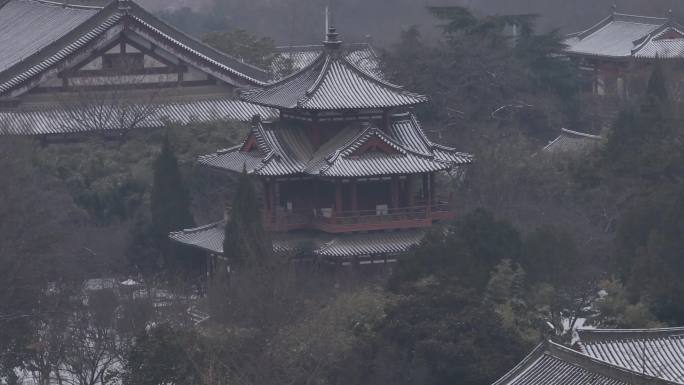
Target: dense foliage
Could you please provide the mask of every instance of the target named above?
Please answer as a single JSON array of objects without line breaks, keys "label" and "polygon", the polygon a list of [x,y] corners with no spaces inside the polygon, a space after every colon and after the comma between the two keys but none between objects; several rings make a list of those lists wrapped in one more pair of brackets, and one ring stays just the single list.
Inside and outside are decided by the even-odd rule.
[{"label": "dense foliage", "polygon": [[[573,330],[583,322],[602,327],[651,327],[684,323],[683,284],[684,203],[682,127],[667,65],[655,66],[646,94],[619,114],[602,147],[577,155],[550,156],[539,150],[561,124],[581,124],[583,111],[576,101],[576,69],[556,55],[562,49],[558,33],[535,33],[533,16],[478,17],[460,7],[430,8],[439,23],[441,38],[432,41],[413,27],[403,33],[401,42],[383,55],[391,79],[433,97],[434,102],[420,111],[428,129],[438,128],[441,138],[477,155],[465,178],[444,178],[438,182],[458,195],[459,219],[433,229],[421,243],[381,275],[333,270],[322,264],[290,264],[286,255],[274,254],[261,222],[257,187],[246,173],[232,179],[190,168],[196,157],[236,143],[245,134],[244,125],[227,123],[131,132],[121,141],[90,140],[39,146],[29,141],[8,141],[0,146],[0,169],[8,182],[0,186],[0,382],[18,381],[17,374],[60,383],[65,375],[78,385],[114,384],[269,385],[277,383],[330,384],[489,385],[544,338],[570,344]],[[205,292],[198,296],[190,261],[204,261],[206,256],[170,245],[167,232],[221,219],[226,201],[231,202],[225,225],[225,258],[209,258],[215,271]],[[264,66],[273,42],[228,28],[218,16],[201,31],[211,44],[238,57]],[[193,12],[183,11],[195,27]],[[126,283],[100,278],[114,275]]]}]

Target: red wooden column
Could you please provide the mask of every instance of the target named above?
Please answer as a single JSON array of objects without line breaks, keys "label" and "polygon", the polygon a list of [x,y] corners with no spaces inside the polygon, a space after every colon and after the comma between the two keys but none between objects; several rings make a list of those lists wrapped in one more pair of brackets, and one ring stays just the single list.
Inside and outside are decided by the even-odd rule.
[{"label": "red wooden column", "polygon": [[429,174],[426,174],[426,189],[427,209],[428,213],[430,213],[432,208],[432,198],[433,182],[433,178],[431,173],[427,173]]},{"label": "red wooden column", "polygon": [[352,178],[350,187],[351,191],[351,209],[354,213],[358,211],[358,191],[357,180]]},{"label": "red wooden column", "polygon": [[398,208],[399,206],[399,181],[398,176],[393,176],[392,175],[390,191],[391,189],[391,202],[392,208]]},{"label": "red wooden column", "polygon": [[342,189],[342,181],[336,178],[335,183],[335,213],[341,213],[343,210]]},{"label": "red wooden column", "polygon": [[415,193],[413,189],[413,175],[408,175],[406,181],[407,186],[406,190],[408,195],[407,200],[409,208],[410,207],[414,207],[415,205]]}]

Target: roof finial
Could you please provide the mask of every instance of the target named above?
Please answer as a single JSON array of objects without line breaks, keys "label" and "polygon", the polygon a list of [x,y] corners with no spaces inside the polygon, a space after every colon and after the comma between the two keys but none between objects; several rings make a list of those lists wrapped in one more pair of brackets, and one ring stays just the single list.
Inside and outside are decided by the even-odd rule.
[{"label": "roof finial", "polygon": [[335,49],[339,48],[342,42],[338,39],[339,35],[337,32],[335,27],[331,25],[330,20],[330,16],[329,9],[330,8],[326,7],[326,38],[324,42],[323,42],[326,47],[331,49]]},{"label": "roof finial", "polygon": [[326,6],[325,9],[325,29],[324,33],[327,34],[330,26],[330,19],[329,10],[329,6]]},{"label": "roof finial", "polygon": [[671,7],[668,11],[668,21],[673,21],[674,19],[673,9],[672,11]]},{"label": "roof finial", "polygon": [[615,3],[613,3],[611,7],[611,14],[615,15],[617,12],[617,4]]}]

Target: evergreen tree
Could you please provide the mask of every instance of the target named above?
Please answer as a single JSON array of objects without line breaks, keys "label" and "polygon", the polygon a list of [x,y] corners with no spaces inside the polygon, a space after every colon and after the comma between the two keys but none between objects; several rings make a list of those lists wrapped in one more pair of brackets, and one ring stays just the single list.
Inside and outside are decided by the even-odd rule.
[{"label": "evergreen tree", "polygon": [[186,268],[194,263],[189,259],[194,257],[196,253],[192,253],[187,249],[182,249],[170,242],[168,234],[173,231],[194,226],[194,221],[190,209],[191,200],[183,180],[178,164],[178,160],[174,154],[167,135],[163,142],[161,152],[153,164],[154,180],[151,195],[151,223],[149,234],[154,246],[158,252],[162,253],[165,268],[173,270],[180,268]]},{"label": "evergreen tree", "polygon": [[667,87],[667,79],[660,63],[656,62],[655,66],[648,82],[647,93],[643,97],[638,109],[631,108],[621,113],[608,137],[604,153],[604,159],[609,169],[614,173],[624,176],[633,176],[645,178],[651,180],[671,180],[679,178],[684,174],[682,167],[681,130],[675,123],[674,109],[671,108]]},{"label": "evergreen tree", "polygon": [[261,217],[261,209],[257,200],[255,188],[244,169],[238,180],[237,190],[233,199],[229,217],[225,227],[224,255],[232,266],[240,267],[249,264],[261,265],[265,263],[272,252],[272,245],[263,228]]},{"label": "evergreen tree", "polygon": [[647,87],[647,95],[652,98],[654,98],[661,102],[665,102],[669,99],[667,86],[666,79],[662,65],[662,63],[657,59],[652,73],[649,79]]}]

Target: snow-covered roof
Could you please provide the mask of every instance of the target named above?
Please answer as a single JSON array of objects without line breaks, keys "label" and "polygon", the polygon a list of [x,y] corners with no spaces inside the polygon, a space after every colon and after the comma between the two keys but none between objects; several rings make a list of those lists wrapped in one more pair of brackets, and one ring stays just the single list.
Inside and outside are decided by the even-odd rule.
[{"label": "snow-covered roof", "polygon": [[[322,233],[308,233],[300,234],[294,233],[273,235],[273,247],[276,252],[284,253],[296,251],[302,244],[307,244],[312,248],[311,252],[315,256],[335,260],[367,256],[395,256],[420,243],[425,233],[418,230],[405,230],[401,231],[384,231],[354,234],[335,235]],[[225,234],[225,222],[221,221],[213,224],[171,233],[169,238],[174,241],[189,246],[195,247],[214,254],[222,254]]]},{"label": "snow-covered roof", "polygon": [[642,59],[667,58],[684,58],[684,36],[682,27],[671,18],[665,18],[631,15],[614,12],[612,14],[587,30],[570,35],[565,41],[567,53],[571,55],[600,57],[614,59],[638,58]]},{"label": "snow-covered roof", "polygon": [[[449,170],[455,166],[469,163],[473,160],[471,155],[459,152],[452,148],[435,144],[426,137],[416,118],[411,114],[400,114],[392,117],[391,129],[385,132],[367,123],[353,122],[338,130],[333,137],[318,147],[311,142],[306,130],[301,127],[283,124],[265,124],[259,121],[254,123],[251,133],[242,145],[200,157],[200,164],[218,169],[241,173],[244,167],[249,174],[268,176],[305,175],[336,177],[354,177],[411,174]],[[370,143],[382,143],[388,151],[362,151]],[[255,146],[247,147],[249,141],[254,141]]]},{"label": "snow-covered roof", "polygon": [[519,364],[495,383],[493,385],[585,385],[589,384],[596,385],[673,385],[674,383],[660,378],[627,369],[609,362],[597,359],[583,353],[562,346],[552,342],[547,342],[541,344]]},{"label": "snow-covered roof", "polygon": [[634,329],[578,329],[582,352],[590,356],[630,370],[661,378],[679,384],[684,384],[684,326],[674,328]]}]

